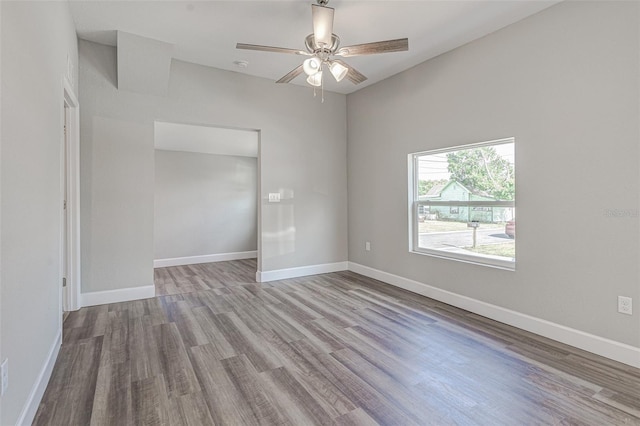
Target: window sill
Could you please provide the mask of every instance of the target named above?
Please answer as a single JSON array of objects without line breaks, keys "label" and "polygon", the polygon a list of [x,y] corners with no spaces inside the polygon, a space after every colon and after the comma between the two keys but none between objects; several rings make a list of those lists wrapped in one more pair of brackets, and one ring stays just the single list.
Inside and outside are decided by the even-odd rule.
[{"label": "window sill", "polygon": [[454,253],[441,250],[419,249],[420,250],[412,249],[408,252],[414,254],[433,257],[461,262],[481,266],[504,270],[511,271],[515,271],[516,267],[516,261],[505,260],[496,256],[482,256],[468,255],[461,253]]}]

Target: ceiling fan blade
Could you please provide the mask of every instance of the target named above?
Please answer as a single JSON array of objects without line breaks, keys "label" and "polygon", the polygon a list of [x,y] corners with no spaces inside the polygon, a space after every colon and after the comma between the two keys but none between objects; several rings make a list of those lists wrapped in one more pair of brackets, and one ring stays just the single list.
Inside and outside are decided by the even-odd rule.
[{"label": "ceiling fan blade", "polygon": [[403,38],[401,39],[389,40],[342,47],[334,55],[345,57],[365,55],[384,53],[392,52],[407,51],[408,49],[408,38]]},{"label": "ceiling fan blade", "polygon": [[290,54],[303,55],[307,55],[305,56],[311,55],[307,52],[295,49],[276,47],[267,46],[261,45],[257,45],[241,43],[237,43],[236,48],[239,49],[261,51]]},{"label": "ceiling fan blade", "polygon": [[278,83],[288,83],[294,79],[296,77],[304,72],[303,69],[303,65],[300,65],[288,73],[277,81],[275,82]]},{"label": "ceiling fan blade", "polygon": [[348,68],[348,72],[346,78],[356,85],[361,83],[367,80],[367,77],[358,71],[354,68],[343,61],[338,59],[334,59],[334,62],[336,62],[347,68]]},{"label": "ceiling fan blade", "polygon": [[317,48],[324,47],[329,48],[332,43],[332,39],[334,16],[334,9],[329,7],[317,5],[312,5],[312,14],[314,38]]}]

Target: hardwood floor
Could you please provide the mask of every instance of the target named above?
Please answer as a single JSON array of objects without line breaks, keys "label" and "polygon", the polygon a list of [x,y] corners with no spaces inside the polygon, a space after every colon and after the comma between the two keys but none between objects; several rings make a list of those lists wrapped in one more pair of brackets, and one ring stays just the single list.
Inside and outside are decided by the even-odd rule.
[{"label": "hardwood floor", "polygon": [[336,273],[258,284],[254,282],[255,260],[237,261],[156,269],[157,298],[86,308],[71,313],[65,322],[63,344],[49,384],[33,424],[40,425],[374,425],[640,425],[640,370],[620,364],[349,272]]}]

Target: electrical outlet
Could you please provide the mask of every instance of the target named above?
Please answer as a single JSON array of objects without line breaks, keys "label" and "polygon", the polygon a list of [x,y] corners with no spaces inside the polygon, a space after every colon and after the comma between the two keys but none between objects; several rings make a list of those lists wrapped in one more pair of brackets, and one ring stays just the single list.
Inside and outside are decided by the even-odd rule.
[{"label": "electrical outlet", "polygon": [[618,312],[621,313],[625,314],[632,315],[632,298],[623,296],[618,296]]},{"label": "electrical outlet", "polygon": [[365,244],[365,249],[366,251],[370,251],[371,249],[371,243],[368,241],[366,241]]},{"label": "electrical outlet", "polygon": [[8,359],[5,359],[0,366],[0,378],[1,386],[0,395],[3,395],[6,391],[8,387],[9,382],[8,373]]}]

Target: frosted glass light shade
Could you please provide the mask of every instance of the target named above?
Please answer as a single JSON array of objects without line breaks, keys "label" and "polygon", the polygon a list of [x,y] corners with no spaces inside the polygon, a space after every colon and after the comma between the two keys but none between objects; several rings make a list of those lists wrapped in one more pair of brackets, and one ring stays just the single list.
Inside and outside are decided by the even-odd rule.
[{"label": "frosted glass light shade", "polygon": [[318,72],[312,75],[308,76],[307,81],[310,85],[318,87],[319,86],[321,86],[322,82],[322,71],[318,71]]},{"label": "frosted glass light shade", "polygon": [[332,75],[333,75],[337,82],[340,82],[347,74],[349,70],[348,68],[344,66],[337,62],[331,62],[329,66],[330,71]]},{"label": "frosted glass light shade", "polygon": [[306,74],[310,76],[317,73],[320,69],[322,63],[319,58],[315,57],[313,57],[306,59],[303,63],[303,69]]}]

